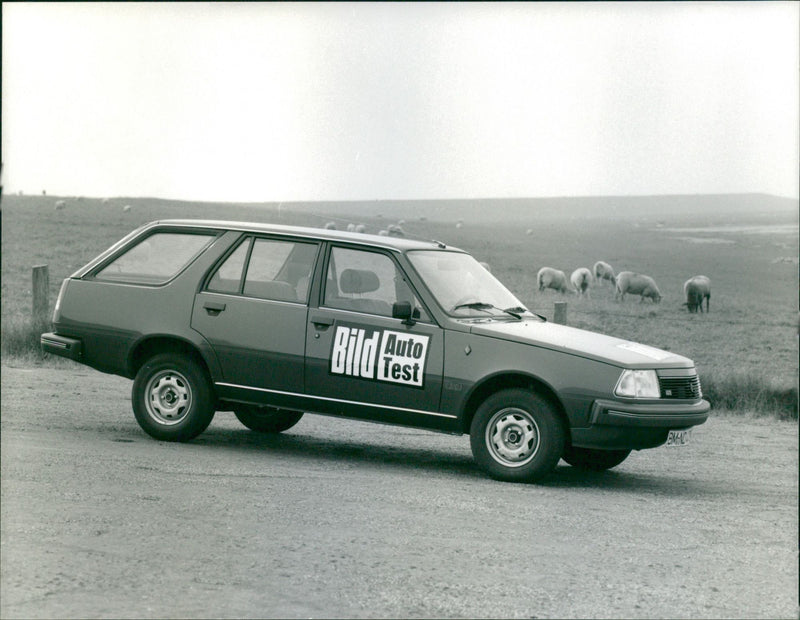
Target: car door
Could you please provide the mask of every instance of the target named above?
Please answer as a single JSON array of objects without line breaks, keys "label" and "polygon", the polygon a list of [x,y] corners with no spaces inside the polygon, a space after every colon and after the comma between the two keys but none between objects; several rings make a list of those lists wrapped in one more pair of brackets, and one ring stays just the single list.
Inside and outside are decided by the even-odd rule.
[{"label": "car door", "polygon": [[266,400],[271,392],[303,393],[304,346],[308,307],[308,285],[319,244],[288,238],[247,236],[243,239],[210,275],[196,296],[192,318],[192,327],[204,336],[214,349],[221,367],[223,381],[218,383],[224,394],[234,388],[237,394],[252,400]]},{"label": "car door", "polygon": [[[307,395],[316,399],[318,409],[331,413],[415,426],[444,427],[455,417],[438,414],[442,383],[443,355],[443,330],[431,320],[397,263],[389,253],[334,245],[329,250],[319,298],[319,305],[310,309],[306,330],[305,386]],[[415,309],[416,320],[406,321],[392,317],[392,306],[395,301],[409,301]]]}]

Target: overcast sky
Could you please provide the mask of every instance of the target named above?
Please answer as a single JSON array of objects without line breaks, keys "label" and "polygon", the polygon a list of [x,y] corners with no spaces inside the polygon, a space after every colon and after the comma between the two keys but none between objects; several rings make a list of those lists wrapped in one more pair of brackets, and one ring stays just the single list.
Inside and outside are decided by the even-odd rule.
[{"label": "overcast sky", "polygon": [[193,200],[258,201],[467,198],[760,192],[798,198],[800,2],[633,3],[218,3],[2,3],[2,151],[4,192],[94,196],[150,196]]}]

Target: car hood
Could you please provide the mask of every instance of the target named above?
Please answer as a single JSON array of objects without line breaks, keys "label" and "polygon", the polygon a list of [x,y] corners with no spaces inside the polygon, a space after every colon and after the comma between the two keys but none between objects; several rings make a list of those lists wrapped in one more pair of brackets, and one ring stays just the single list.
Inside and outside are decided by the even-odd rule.
[{"label": "car hood", "polygon": [[627,368],[685,368],[694,367],[693,361],[683,356],[664,350],[594,332],[538,320],[506,321],[489,320],[485,322],[475,322],[471,324],[471,332],[475,334],[543,347],[608,363]]}]

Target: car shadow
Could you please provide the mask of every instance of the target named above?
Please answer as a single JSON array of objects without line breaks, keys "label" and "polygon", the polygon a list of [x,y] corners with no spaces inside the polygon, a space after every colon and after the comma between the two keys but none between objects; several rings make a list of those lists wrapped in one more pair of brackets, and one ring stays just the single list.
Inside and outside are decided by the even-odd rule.
[{"label": "car shadow", "polygon": [[641,493],[643,490],[648,495],[662,495],[672,497],[690,497],[695,498],[700,495],[719,494],[719,489],[715,490],[709,481],[685,478],[670,472],[654,475],[654,474],[632,471],[623,463],[616,468],[600,472],[582,470],[568,465],[561,461],[552,473],[545,479],[537,483],[539,486],[566,489],[570,488],[587,490],[616,491],[624,493],[633,491]]},{"label": "car shadow", "polygon": [[[353,441],[336,437],[323,437],[290,431],[278,434],[257,433],[246,429],[212,428],[191,442],[192,445],[220,449],[258,452],[306,462],[339,463],[342,467],[366,465],[373,469],[380,467],[388,470],[412,472],[416,474],[454,476],[491,482],[491,478],[478,468],[469,452],[465,452],[462,445],[452,451],[437,445],[424,448],[371,441]],[[598,490],[625,493],[633,492],[678,497],[696,497],[700,494],[718,494],[707,481],[684,478],[668,472],[657,475],[627,470],[624,463],[617,468],[601,472],[584,471],[560,462],[551,474],[538,482],[518,484],[538,488]]]},{"label": "car shadow", "polygon": [[338,437],[321,437],[317,435],[307,435],[290,431],[278,434],[260,433],[244,429],[221,429],[210,429],[190,443],[222,449],[264,451],[264,453],[302,461],[338,462],[344,464],[365,464],[372,467],[379,466],[388,468],[412,470],[416,473],[440,473],[447,472],[479,478],[484,477],[474,464],[470,454],[448,452],[437,447],[423,448],[368,441],[352,441]]}]

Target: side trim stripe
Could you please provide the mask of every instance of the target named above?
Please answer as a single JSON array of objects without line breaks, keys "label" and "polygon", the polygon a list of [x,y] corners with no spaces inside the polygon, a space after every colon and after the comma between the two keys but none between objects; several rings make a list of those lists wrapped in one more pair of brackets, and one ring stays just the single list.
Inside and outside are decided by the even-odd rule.
[{"label": "side trim stripe", "polygon": [[458,416],[452,415],[420,410],[369,403],[318,396],[312,396],[290,392],[245,386],[221,382],[216,382],[215,385],[226,387],[264,392],[296,397],[312,400],[322,400],[347,404],[380,408],[398,411],[403,411],[418,414],[454,419]]}]

